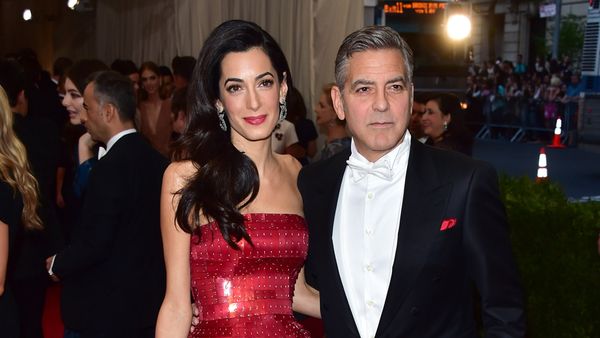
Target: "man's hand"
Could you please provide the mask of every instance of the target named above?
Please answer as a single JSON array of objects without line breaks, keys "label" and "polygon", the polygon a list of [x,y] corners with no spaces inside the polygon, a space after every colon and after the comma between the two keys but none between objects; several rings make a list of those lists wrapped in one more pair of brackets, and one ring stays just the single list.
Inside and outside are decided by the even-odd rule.
[{"label": "man's hand", "polygon": [[51,272],[50,269],[52,267],[52,263],[56,255],[55,255],[48,257],[46,260],[46,269],[48,272],[50,279],[54,282],[59,282],[60,280],[57,275]]},{"label": "man's hand", "polygon": [[192,324],[190,330],[190,332],[194,332],[194,331],[196,327],[199,323],[199,317],[200,313],[198,308],[194,302],[192,305]]}]

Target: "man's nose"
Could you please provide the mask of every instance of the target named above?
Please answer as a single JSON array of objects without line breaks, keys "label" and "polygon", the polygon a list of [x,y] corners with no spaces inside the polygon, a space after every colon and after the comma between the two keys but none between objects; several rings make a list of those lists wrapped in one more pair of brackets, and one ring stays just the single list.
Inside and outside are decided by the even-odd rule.
[{"label": "man's nose", "polygon": [[389,104],[385,90],[377,90],[375,97],[375,100],[373,104],[373,109],[377,111],[384,111],[388,110],[389,106]]}]

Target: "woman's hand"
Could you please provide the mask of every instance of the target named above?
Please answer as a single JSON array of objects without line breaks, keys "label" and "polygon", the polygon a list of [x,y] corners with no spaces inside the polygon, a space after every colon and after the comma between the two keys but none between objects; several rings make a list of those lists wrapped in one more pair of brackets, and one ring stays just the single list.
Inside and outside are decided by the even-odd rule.
[{"label": "woman's hand", "polygon": [[90,133],[86,132],[79,138],[78,145],[79,164],[80,164],[95,156],[93,149],[96,143],[92,138]]}]

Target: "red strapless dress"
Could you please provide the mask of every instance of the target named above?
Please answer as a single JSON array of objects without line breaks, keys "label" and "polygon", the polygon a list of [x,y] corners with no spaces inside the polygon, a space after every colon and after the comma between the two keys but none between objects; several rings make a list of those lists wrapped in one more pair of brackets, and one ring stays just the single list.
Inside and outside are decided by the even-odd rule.
[{"label": "red strapless dress", "polygon": [[195,235],[191,239],[191,283],[194,300],[200,311],[200,323],[189,337],[297,337],[310,338],[310,333],[295,320],[292,313],[292,300],[295,282],[306,257],[308,244],[308,234],[304,219],[300,215],[286,214],[247,214],[245,225],[255,247],[243,241],[238,242],[241,250],[235,250],[228,246],[214,222],[200,228],[201,238]]}]

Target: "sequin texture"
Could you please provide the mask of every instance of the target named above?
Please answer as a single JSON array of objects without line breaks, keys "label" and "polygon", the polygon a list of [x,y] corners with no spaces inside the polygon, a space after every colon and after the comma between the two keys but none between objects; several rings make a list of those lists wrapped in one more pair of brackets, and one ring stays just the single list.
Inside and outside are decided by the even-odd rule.
[{"label": "sequin texture", "polygon": [[308,244],[308,235],[305,222],[301,216],[292,214],[255,214],[245,214],[245,225],[255,247],[243,241],[238,242],[241,250],[235,250],[228,246],[215,223],[211,223],[201,228],[201,238],[192,235],[190,256],[192,291],[196,304],[200,310],[200,323],[189,337],[295,337],[310,338],[310,334],[292,316],[292,300],[295,282],[306,257]]}]

